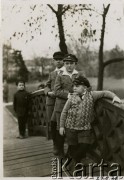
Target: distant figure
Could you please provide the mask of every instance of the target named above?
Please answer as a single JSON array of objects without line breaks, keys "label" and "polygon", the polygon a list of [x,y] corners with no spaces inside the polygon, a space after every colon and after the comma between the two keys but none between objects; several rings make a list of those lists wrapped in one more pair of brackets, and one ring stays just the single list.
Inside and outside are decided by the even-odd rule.
[{"label": "distant figure", "polygon": [[25,82],[23,80],[20,80],[16,83],[17,87],[17,91],[14,95],[14,99],[13,104],[14,109],[17,115],[18,120],[19,136],[17,136],[17,138],[24,139],[26,136],[26,125],[27,121],[28,105],[28,98],[29,94],[25,89]]},{"label": "distant figure", "polygon": [[93,117],[94,111],[94,105],[95,101],[103,97],[109,98],[113,100],[113,102],[121,102],[121,100],[112,92],[104,90],[105,91],[92,91],[90,85],[89,81],[83,76],[80,75],[74,79],[73,84],[73,88],[74,92],[70,95],[65,105],[61,114],[60,123],[60,129],[59,131],[62,136],[66,133],[67,140],[68,146],[69,144],[68,153],[68,158],[72,158],[74,162],[75,165],[81,162],[81,160],[85,158],[88,151],[92,150],[92,145],[94,141],[95,137],[92,130],[91,123],[93,121],[94,115]]},{"label": "distant figure", "polygon": [[7,80],[4,79],[3,86],[3,100],[4,102],[8,102],[8,92],[9,92]]}]

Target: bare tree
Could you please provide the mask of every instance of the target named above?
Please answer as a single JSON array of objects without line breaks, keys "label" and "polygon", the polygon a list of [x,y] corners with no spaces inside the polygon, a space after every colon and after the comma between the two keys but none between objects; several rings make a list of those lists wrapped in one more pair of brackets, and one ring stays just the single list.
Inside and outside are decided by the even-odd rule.
[{"label": "bare tree", "polygon": [[110,4],[109,3],[106,7],[103,5],[102,23],[101,36],[100,42],[99,53],[99,61],[98,65],[99,63],[98,77],[98,81],[97,88],[98,90],[102,90],[103,89],[103,85],[104,71],[105,67],[109,65],[110,64],[118,62],[124,61],[124,58],[123,57],[110,59],[104,62],[103,56],[104,40],[105,31],[106,25],[106,17],[109,10]]},{"label": "bare tree", "polygon": [[63,22],[62,17],[65,12],[69,9],[70,9],[70,5],[66,6],[62,5],[63,4],[58,4],[58,7],[57,12],[49,3],[48,6],[52,11],[54,13],[55,13],[57,19],[58,27],[59,36],[60,42],[59,44],[60,50],[66,54],[68,53],[67,46],[65,42],[65,36]]},{"label": "bare tree", "polygon": [[103,9],[104,7],[102,17],[102,22],[101,37],[100,41],[99,54],[99,60],[98,58],[99,62],[98,65],[99,63],[98,78],[98,82],[97,89],[100,90],[103,88],[103,77],[104,67],[103,63],[104,65],[103,58],[103,54],[104,40],[105,31],[106,21],[106,16],[108,12],[110,5],[109,3],[106,8],[103,4]]}]

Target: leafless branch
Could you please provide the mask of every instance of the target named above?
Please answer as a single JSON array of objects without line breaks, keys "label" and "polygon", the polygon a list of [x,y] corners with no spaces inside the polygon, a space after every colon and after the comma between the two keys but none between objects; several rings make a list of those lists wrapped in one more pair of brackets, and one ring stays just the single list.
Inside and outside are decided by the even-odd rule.
[{"label": "leafless branch", "polygon": [[64,14],[69,8],[70,10],[70,5],[66,6],[68,7],[63,8],[62,14]]},{"label": "leafless branch", "polygon": [[49,7],[56,15],[57,13],[54,9],[50,4],[47,4],[48,8]]},{"label": "leafless branch", "polygon": [[97,11],[96,10],[91,8],[84,7],[79,10],[93,11],[98,14],[101,15],[103,15]]},{"label": "leafless branch", "polygon": [[104,64],[104,68],[105,67],[110,64],[119,62],[124,61],[124,57],[120,57],[122,58],[116,58],[108,60],[105,62],[104,62],[103,66]]},{"label": "leafless branch", "polygon": [[104,5],[104,11],[105,17],[108,12],[110,5],[109,3],[106,8]]}]

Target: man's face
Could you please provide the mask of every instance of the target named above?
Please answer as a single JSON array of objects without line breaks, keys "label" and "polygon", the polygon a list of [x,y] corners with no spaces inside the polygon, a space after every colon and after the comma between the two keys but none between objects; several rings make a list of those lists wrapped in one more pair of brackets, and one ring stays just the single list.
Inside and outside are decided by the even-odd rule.
[{"label": "man's face", "polygon": [[72,73],[76,66],[75,62],[67,61],[65,61],[64,64],[65,67],[67,72],[70,73]]},{"label": "man's face", "polygon": [[54,63],[56,67],[60,69],[63,65],[63,63],[64,65],[63,60],[56,59],[55,61],[54,59]]},{"label": "man's face", "polygon": [[23,82],[19,82],[17,87],[19,91],[20,90],[24,90],[25,86]]},{"label": "man's face", "polygon": [[74,85],[73,88],[74,93],[79,94],[77,95],[82,95],[82,92],[83,94],[86,89],[86,86],[82,85]]}]

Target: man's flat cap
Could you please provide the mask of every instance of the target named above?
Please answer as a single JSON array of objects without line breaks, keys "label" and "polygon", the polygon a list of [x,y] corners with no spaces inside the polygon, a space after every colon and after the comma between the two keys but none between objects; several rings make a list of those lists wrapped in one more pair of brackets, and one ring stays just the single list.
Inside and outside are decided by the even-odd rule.
[{"label": "man's flat cap", "polygon": [[60,52],[55,52],[53,55],[53,59],[58,60],[62,60],[64,58],[65,54],[64,53],[59,51]]},{"label": "man's flat cap", "polygon": [[76,56],[72,54],[66,54],[64,57],[63,61],[69,61],[74,62],[78,62],[78,60]]}]

